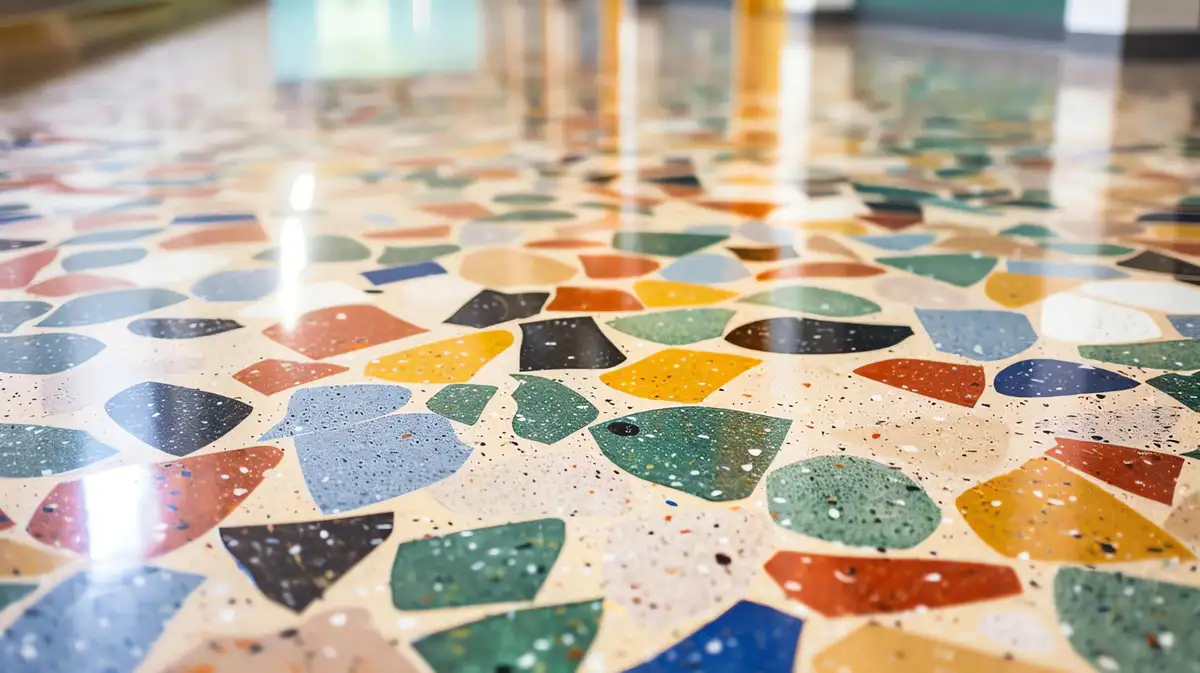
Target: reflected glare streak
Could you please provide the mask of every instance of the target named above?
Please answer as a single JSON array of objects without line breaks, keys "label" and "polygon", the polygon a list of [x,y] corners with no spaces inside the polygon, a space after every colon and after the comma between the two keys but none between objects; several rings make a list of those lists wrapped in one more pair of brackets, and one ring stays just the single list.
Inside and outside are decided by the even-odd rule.
[{"label": "reflected glare streak", "polygon": [[84,509],[86,513],[89,556],[97,560],[110,561],[139,559],[154,542],[143,537],[145,531],[154,531],[154,535],[161,535],[164,524],[159,521],[151,474],[143,465],[129,465],[89,475],[81,481]]},{"label": "reflected glare streak", "polygon": [[289,196],[289,202],[293,211],[300,212],[306,212],[311,210],[313,204],[315,188],[315,176],[310,172],[300,174],[293,182]]},{"label": "reflected glare streak", "polygon": [[284,221],[279,240],[280,255],[279,260],[279,282],[277,294],[277,302],[282,323],[288,331],[294,328],[300,315],[301,297],[301,277],[308,263],[308,241],[303,222],[298,217],[288,217]]}]

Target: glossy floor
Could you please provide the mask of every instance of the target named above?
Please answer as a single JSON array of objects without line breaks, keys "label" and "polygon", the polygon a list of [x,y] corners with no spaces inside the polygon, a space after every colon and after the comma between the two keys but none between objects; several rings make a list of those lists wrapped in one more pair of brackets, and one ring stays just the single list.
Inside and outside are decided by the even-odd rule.
[{"label": "glossy floor", "polygon": [[573,4],[357,1],[259,7],[2,102],[6,139],[0,166],[0,386],[5,402],[0,441],[0,671],[376,672],[406,671],[961,671],[1200,671],[1200,424],[1200,157],[1194,67],[1127,67],[1028,47],[954,46],[921,35],[837,30],[674,3],[635,14],[605,1],[593,17]]}]

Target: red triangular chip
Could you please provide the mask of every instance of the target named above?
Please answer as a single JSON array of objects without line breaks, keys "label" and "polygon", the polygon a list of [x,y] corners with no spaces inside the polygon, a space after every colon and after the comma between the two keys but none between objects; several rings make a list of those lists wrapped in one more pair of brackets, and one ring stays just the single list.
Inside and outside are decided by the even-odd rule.
[{"label": "red triangular chip", "polygon": [[854,373],[867,378],[928,397],[973,408],[986,388],[985,372],[982,366],[949,363],[917,359],[900,358],[881,361],[860,367]]}]

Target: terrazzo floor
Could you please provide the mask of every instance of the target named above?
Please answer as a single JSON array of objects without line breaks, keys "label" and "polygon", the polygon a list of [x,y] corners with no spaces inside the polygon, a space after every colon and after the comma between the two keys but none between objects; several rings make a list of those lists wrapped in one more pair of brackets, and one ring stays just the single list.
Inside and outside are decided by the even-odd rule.
[{"label": "terrazzo floor", "polygon": [[[255,8],[0,101],[0,672],[322,673],[647,671],[873,673],[1200,670],[1200,139],[1194,106],[1196,70],[1162,68],[1111,86],[1062,65],[1053,71],[887,47],[877,35],[824,37],[795,22],[666,8],[588,18],[579,7],[498,2],[481,6],[475,69],[364,78],[337,72],[285,83],[269,36],[283,9]],[[411,18],[434,36],[440,19]]]}]

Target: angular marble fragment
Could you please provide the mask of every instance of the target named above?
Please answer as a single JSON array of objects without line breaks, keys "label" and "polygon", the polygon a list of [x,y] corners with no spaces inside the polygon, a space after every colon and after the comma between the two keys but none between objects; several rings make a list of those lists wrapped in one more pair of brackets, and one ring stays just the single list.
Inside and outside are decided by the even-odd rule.
[{"label": "angular marble fragment", "polygon": [[1083,364],[1053,359],[1030,359],[1017,362],[1007,367],[996,375],[993,381],[993,388],[1001,394],[1013,397],[1027,398],[1050,397],[1118,392],[1136,387],[1140,383],[1117,373]]},{"label": "angular marble fragment", "polygon": [[516,210],[478,219],[479,222],[511,224],[551,222],[577,219],[576,214],[570,211],[546,209],[530,209],[526,210]]},{"label": "angular marble fragment", "polygon": [[1200,303],[1200,288],[1191,287],[1182,283],[1153,281],[1122,280],[1109,282],[1091,283],[1079,287],[1080,292],[1103,300],[1135,307],[1172,313],[1192,313]]},{"label": "angular marble fragment", "polygon": [[734,310],[697,308],[669,311],[618,318],[608,322],[608,326],[637,338],[668,345],[685,345],[721,336],[728,322],[735,314]]},{"label": "angular marble fragment", "polygon": [[5,583],[7,584],[0,584],[0,612],[2,612],[10,606],[23,600],[32,593],[37,590],[38,586],[34,584]]},{"label": "angular marble fragment", "polygon": [[789,245],[795,240],[795,232],[790,228],[775,226],[759,221],[750,221],[741,225],[737,230],[738,235],[756,243]]},{"label": "angular marble fragment", "polygon": [[1185,460],[1179,456],[1090,441],[1058,437],[1055,445],[1044,454],[1077,470],[1122,490],[1168,505],[1172,504],[1177,481]]},{"label": "angular marble fragment", "polygon": [[400,386],[365,384],[351,384],[307,388],[296,391],[289,400],[285,417],[260,437],[258,441],[266,441],[316,432],[338,429],[387,415],[405,406],[411,400],[411,391]]},{"label": "angular marble fragment", "polygon": [[657,280],[642,280],[634,283],[634,291],[646,307],[672,307],[709,305],[721,302],[736,296],[734,292],[712,288],[703,285]]},{"label": "angular marble fragment", "polygon": [[35,252],[12,259],[0,263],[0,290],[23,288],[31,282],[40,270],[51,263],[57,257],[58,251],[57,247]]},{"label": "angular marble fragment", "polygon": [[916,313],[937,351],[957,355],[979,361],[991,361],[1007,359],[1027,350],[1035,344],[1038,337],[1025,314],[1005,311],[916,309]]},{"label": "angular marble fragment", "polygon": [[743,262],[772,262],[789,260],[798,258],[799,256],[791,245],[783,245],[779,246],[759,247],[749,247],[731,246],[727,248]]},{"label": "angular marble fragment", "polygon": [[483,290],[460,308],[448,319],[446,323],[482,329],[513,320],[531,317],[540,313],[550,294],[541,292],[518,293],[510,294],[489,290]]},{"label": "angular marble fragment", "polygon": [[556,288],[554,297],[546,307],[546,311],[610,312],[621,311],[637,311],[645,308],[639,300],[624,290],[608,288],[582,287],[571,287],[563,286]]},{"label": "angular marble fragment", "polygon": [[759,273],[756,278],[761,281],[797,278],[856,278],[869,277],[884,274],[884,270],[878,267],[856,262],[811,262],[777,268]]},{"label": "angular marble fragment", "polygon": [[1091,360],[1142,368],[1174,370],[1193,370],[1200,369],[1200,340],[1184,339],[1184,340],[1118,344],[1119,345],[1088,345],[1077,347],[1082,358]]},{"label": "angular marble fragment", "polygon": [[696,202],[700,206],[756,220],[761,220],[771,214],[777,208],[776,204],[767,202],[745,201],[705,200]]},{"label": "angular marble fragment", "polygon": [[739,673],[751,671],[758,673],[792,673],[795,661],[797,645],[803,626],[802,620],[767,606],[744,600],[735,604],[715,619],[648,661],[630,669],[628,673],[687,673],[693,671],[703,671],[707,673]]},{"label": "angular marble fragment", "polygon": [[134,287],[133,283],[123,279],[81,273],[79,274],[67,274],[53,277],[29,286],[25,289],[26,293],[32,296],[57,297],[108,290]]},{"label": "angular marble fragment", "polygon": [[138,248],[120,248],[96,250],[75,253],[67,256],[60,262],[63,270],[70,273],[76,273],[95,269],[115,267],[134,263],[146,258],[150,252],[144,248]]},{"label": "angular marble fragment", "polygon": [[744,348],[765,352],[791,354],[839,354],[886,349],[896,345],[913,335],[912,329],[906,326],[836,322],[807,318],[781,317],[752,322],[738,327],[725,336],[726,341]]},{"label": "angular marble fragment", "polygon": [[941,249],[954,250],[991,256],[997,256],[1024,259],[1037,259],[1045,256],[1043,248],[1008,237],[987,235],[961,235],[946,239],[938,243],[937,247]]},{"label": "angular marble fragment", "polygon": [[144,228],[142,229],[122,229],[85,234],[67,239],[58,244],[61,246],[126,243],[150,236],[164,230],[157,228]]},{"label": "angular marble fragment", "polygon": [[299,362],[273,359],[258,362],[243,369],[233,375],[234,379],[264,395],[270,395],[347,371],[348,367],[332,364]]},{"label": "angular marble fragment", "polygon": [[901,358],[886,360],[862,366],[853,371],[857,375],[924,396],[970,408],[974,407],[986,388],[986,377],[983,367],[926,360]]},{"label": "angular marble fragment", "polygon": [[773,545],[774,531],[768,520],[756,511],[717,508],[692,511],[672,509],[673,515],[665,516],[649,511],[636,518],[626,518],[610,524],[603,559],[604,588],[606,599],[617,604],[646,628],[675,628],[682,623],[694,621],[696,615],[725,607],[731,596],[743,596],[760,571],[762,557]]},{"label": "angular marble fragment", "polygon": [[569,279],[577,273],[576,268],[553,258],[509,249],[496,248],[477,251],[464,255],[461,260],[460,275],[465,279],[490,288],[504,288],[537,285],[557,285]]},{"label": "angular marble fragment", "polygon": [[487,405],[497,390],[496,386],[465,384],[452,384],[444,387],[428,400],[427,408],[431,411],[449,419],[468,425],[473,425],[477,423]]},{"label": "angular marble fragment", "polygon": [[1007,566],[932,559],[913,559],[834,556],[780,550],[765,565],[766,572],[789,596],[827,617],[882,614],[951,606],[999,599],[1020,594],[1022,590],[1021,579]]},{"label": "angular marble fragment", "polygon": [[257,221],[256,216],[252,213],[215,213],[213,214],[202,214],[182,216],[176,216],[172,221],[171,225],[203,225],[236,222]]},{"label": "angular marble fragment", "polygon": [[1196,669],[1200,660],[1200,641],[1189,626],[1200,612],[1200,588],[1142,578],[1122,573],[1099,572],[1082,568],[1062,567],[1054,579],[1054,598],[1056,611],[1066,637],[1077,653],[1099,671],[1188,671]]},{"label": "angular marble fragment", "polygon": [[37,547],[4,537],[0,537],[0,577],[8,579],[17,578],[40,577],[58,569],[72,561],[63,555],[49,553],[43,547]]},{"label": "angular marble fragment", "polygon": [[260,636],[238,633],[205,641],[175,663],[164,669],[164,673],[244,673],[248,671],[314,673],[418,673],[417,665],[398,652],[395,647],[374,628],[368,611],[359,607],[320,614],[313,617],[298,627]]},{"label": "angular marble fragment", "polygon": [[931,255],[879,258],[874,261],[921,276],[928,277],[962,287],[974,285],[988,275],[997,263],[997,259],[993,257],[979,256],[968,254],[938,254]]},{"label": "angular marble fragment", "polygon": [[1151,251],[1145,251],[1133,257],[1120,261],[1117,265],[1126,268],[1149,272],[1196,278],[1200,276],[1200,266],[1184,260]]},{"label": "angular marble fragment", "polygon": [[576,603],[508,611],[428,635],[411,644],[435,673],[474,673],[531,670],[541,673],[572,673],[578,669],[597,634],[603,615],[603,601],[596,600]]},{"label": "angular marble fragment", "polygon": [[185,250],[205,247],[249,243],[263,243],[269,240],[261,225],[255,222],[223,227],[205,228],[170,238],[161,242],[158,247],[167,250]]},{"label": "angular marble fragment", "polygon": [[941,510],[922,488],[904,474],[875,461],[853,456],[824,456],[792,463],[767,475],[768,508],[777,525],[811,537],[853,546],[893,549],[909,549],[921,543],[933,533],[942,520]]},{"label": "angular marble fragment", "polygon": [[459,440],[448,420],[431,412],[386,416],[344,427],[297,435],[295,443],[302,472],[312,498],[324,514],[333,514],[353,510],[394,498],[430,485],[455,473],[471,455],[472,448]]},{"label": "angular marble fragment", "polygon": [[997,272],[989,276],[984,286],[986,297],[1007,308],[1021,308],[1050,296],[1070,290],[1085,282],[1079,279],[1048,277]]},{"label": "angular marble fragment", "polygon": [[[367,259],[371,256],[371,250],[359,241],[346,236],[323,234],[315,234],[305,237],[305,244],[302,249],[305,254],[303,261],[308,264],[355,261]],[[272,247],[256,255],[254,259],[261,261],[279,262],[283,255],[280,247]]]},{"label": "angular marble fragment", "polygon": [[360,274],[374,286],[379,286],[419,278],[446,274],[446,269],[436,262],[425,262],[403,266],[392,267],[363,272]]},{"label": "angular marble fragment", "polygon": [[874,673],[881,670],[890,673],[1010,673],[1055,673],[1059,670],[1022,662],[1010,657],[1002,657],[909,632],[876,624],[867,624],[817,654],[812,661],[814,673]]},{"label": "angular marble fragment", "polygon": [[205,580],[203,576],[149,566],[136,566],[130,568],[85,570],[73,575],[44,594],[0,635],[0,669],[8,673],[101,673],[136,670],[189,595]]},{"label": "angular marble fragment", "polygon": [[1058,234],[1053,230],[1043,225],[1031,224],[1026,223],[1013,226],[1006,229],[1000,232],[1001,235],[1019,237],[1039,239],[1053,239],[1058,238]]},{"label": "angular marble fragment", "polygon": [[1104,265],[1046,260],[1022,260],[1010,259],[1007,263],[1007,272],[1011,274],[1084,280],[1104,280],[1126,278],[1128,274]]},{"label": "angular marble fragment", "polygon": [[105,405],[105,411],[112,420],[123,429],[152,447],[175,456],[186,456],[216,441],[235,428],[249,416],[253,409],[250,405],[231,398],[197,389],[156,382],[145,382],[126,389],[109,400]]},{"label": "angular marble fragment", "polygon": [[932,243],[936,238],[936,234],[928,233],[912,233],[906,234],[859,236],[855,239],[876,248],[893,251],[908,252]]},{"label": "angular marble fragment", "polygon": [[829,236],[822,234],[817,234],[809,237],[805,244],[805,249],[809,251],[821,254],[848,258],[854,260],[860,259],[855,252],[837,240]]},{"label": "angular marble fragment", "polygon": [[638,277],[657,271],[661,266],[659,262],[651,258],[628,255],[610,254],[589,254],[578,256],[588,278],[605,280]]},{"label": "angular marble fragment", "polygon": [[1192,315],[1171,315],[1167,316],[1172,325],[1181,336],[1193,339],[1200,339],[1200,314]]},{"label": "angular marble fragment", "polygon": [[1043,334],[1054,339],[1078,343],[1124,343],[1154,339],[1161,336],[1161,331],[1152,317],[1140,311],[1100,301],[1071,293],[1060,293],[1049,296],[1043,303],[1041,311],[1041,330]]},{"label": "angular marble fragment", "polygon": [[121,289],[90,294],[68,300],[47,317],[38,323],[37,327],[70,327],[92,325],[135,316],[186,301],[188,297],[180,293],[165,289],[155,288],[136,288],[134,289]]},{"label": "angular marble fragment", "polygon": [[88,361],[106,348],[103,342],[85,335],[64,333],[48,333],[23,336],[0,337],[0,373],[11,374],[50,375],[68,370]]},{"label": "angular marble fragment", "polygon": [[660,256],[681,257],[726,240],[728,236],[678,233],[620,231],[614,234],[611,246],[618,251]]},{"label": "angular marble fragment", "polygon": [[280,344],[312,359],[319,360],[387,343],[426,332],[423,328],[398,318],[373,305],[360,304],[328,307],[303,313],[293,324],[277,324],[264,330],[264,335]]},{"label": "angular marble fragment", "polygon": [[565,523],[560,519],[550,518],[476,529],[402,543],[397,551],[391,571],[392,602],[398,610],[423,610],[533,600],[550,573],[565,541]]},{"label": "angular marble fragment", "polygon": [[814,286],[797,285],[776,288],[742,298],[739,302],[770,306],[831,317],[856,317],[878,312],[882,309],[878,304],[867,299],[851,294]]},{"label": "angular marble fragment", "polygon": [[0,303],[0,334],[9,334],[25,323],[37,318],[51,310],[53,306],[49,303],[38,301],[5,301]]},{"label": "angular marble fragment", "polygon": [[279,270],[272,268],[254,268],[223,271],[205,277],[192,286],[191,292],[200,299],[210,302],[237,302],[258,300],[275,291],[280,277]]},{"label": "angular marble fragment", "polygon": [[224,528],[218,529],[222,544],[251,578],[255,585],[268,599],[297,613],[301,613],[314,602],[323,598],[327,590],[350,571],[377,547],[385,542],[392,533],[394,514],[388,512],[364,516],[294,523],[274,523],[266,525]]},{"label": "angular marble fragment", "polygon": [[4,531],[16,526],[12,519],[1,510],[0,511],[0,531]]},{"label": "angular marble fragment", "polygon": [[189,339],[215,335],[243,328],[243,325],[234,320],[215,318],[148,318],[133,321],[127,327],[131,333],[141,336],[162,339]]},{"label": "angular marble fragment", "polygon": [[382,231],[372,231],[362,234],[363,238],[371,240],[401,240],[431,238],[440,239],[448,237],[452,228],[448,225],[434,225],[422,227],[408,227],[399,229]]},{"label": "angular marble fragment", "polygon": [[1048,458],[1031,459],[1017,469],[972,487],[956,498],[956,506],[967,523],[982,540],[1003,556],[1028,560],[1096,564],[1175,558],[1189,560],[1195,558],[1183,545],[1153,523],[1106,491]]},{"label": "angular marble fragment", "polygon": [[663,278],[670,281],[706,285],[732,282],[747,277],[751,274],[738,259],[719,254],[700,253],[685,255],[665,268],[659,273]]},{"label": "angular marble fragment", "polygon": [[403,266],[431,262],[441,257],[452,254],[461,250],[457,245],[449,244],[403,247],[386,247],[375,263],[386,266]]},{"label": "angular marble fragment", "polygon": [[523,335],[520,356],[520,372],[559,369],[607,369],[623,363],[627,358],[604,334],[592,317],[577,317],[526,323],[520,325]]},{"label": "angular marble fragment", "polygon": [[627,394],[648,399],[688,403],[699,403],[726,384],[762,362],[758,359],[732,354],[695,351],[686,349],[667,348],[637,362],[601,375],[599,380],[609,386]]},{"label": "angular marble fragment", "polygon": [[791,424],[790,420],[720,408],[694,406],[655,409],[596,424],[589,429],[601,450],[612,462],[636,477],[681,491],[709,501],[724,502],[749,497],[782,445]]},{"label": "angular marble fragment", "polygon": [[0,239],[0,252],[6,252],[40,246],[47,242],[44,240],[26,240],[4,239]]},{"label": "angular marble fragment", "polygon": [[526,375],[511,375],[521,383],[513,394],[518,407],[512,423],[513,431],[517,436],[544,444],[553,444],[581,429],[596,419],[598,412],[597,408],[584,397],[562,384],[548,379]]},{"label": "angular marble fragment", "polygon": [[81,468],[116,454],[116,449],[96,440],[88,431],[37,425],[17,424],[0,424],[0,478],[28,478],[45,476],[67,472]]},{"label": "angular marble fragment", "polygon": [[[128,465],[90,474],[80,479],[59,483],[42,501],[27,527],[28,534],[44,544],[70,550],[104,562],[154,558],[167,553],[203,536],[241,505],[264,479],[265,472],[277,466],[284,454],[281,449],[268,445],[189,457],[166,463]],[[98,516],[120,518],[121,527],[111,529],[95,525]]]},{"label": "angular marble fragment", "polygon": [[468,381],[485,366],[515,343],[513,335],[505,329],[465,334],[459,337],[434,342],[371,360],[363,371],[366,376],[397,382],[422,383],[462,383]]},{"label": "angular marble fragment", "polygon": [[1176,400],[1193,411],[1200,411],[1200,372],[1187,376],[1175,374],[1165,374],[1150,379],[1145,383],[1169,395]]},{"label": "angular marble fragment", "polygon": [[1112,244],[1077,242],[1050,241],[1041,244],[1043,248],[1068,254],[1091,256],[1118,256],[1128,254],[1134,251],[1133,248]]}]

